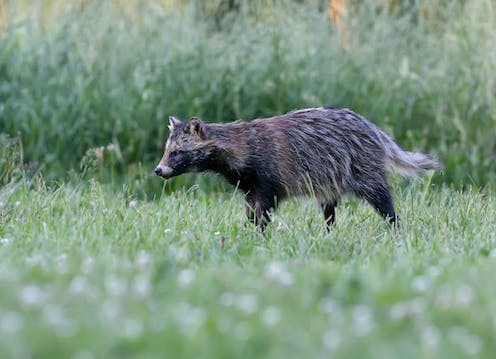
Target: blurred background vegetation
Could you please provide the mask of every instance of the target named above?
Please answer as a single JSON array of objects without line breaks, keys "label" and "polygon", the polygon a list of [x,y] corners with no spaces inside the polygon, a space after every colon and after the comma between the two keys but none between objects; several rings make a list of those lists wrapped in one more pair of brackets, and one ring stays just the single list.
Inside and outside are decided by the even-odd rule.
[{"label": "blurred background vegetation", "polygon": [[462,1],[396,0],[251,0],[154,0],[131,1],[117,0],[41,1],[3,0],[0,4],[0,133],[22,142],[22,156],[27,173],[41,173],[46,179],[60,181],[76,174],[96,173],[102,181],[125,182],[142,188],[162,185],[151,171],[161,156],[167,133],[167,119],[170,114],[185,118],[195,115],[214,122],[270,116],[297,108],[326,105],[348,107],[364,115],[392,135],[403,148],[436,153],[445,164],[444,174],[434,177],[437,182],[483,186],[496,181],[495,147],[496,143],[496,6],[492,0]]}]

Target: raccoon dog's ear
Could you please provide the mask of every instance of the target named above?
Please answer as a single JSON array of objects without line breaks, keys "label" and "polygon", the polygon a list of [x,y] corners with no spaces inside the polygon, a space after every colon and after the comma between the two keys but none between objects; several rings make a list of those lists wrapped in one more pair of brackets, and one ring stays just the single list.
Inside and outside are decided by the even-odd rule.
[{"label": "raccoon dog's ear", "polygon": [[206,136],[204,131],[203,122],[201,119],[196,117],[192,117],[188,122],[185,127],[185,132],[194,135],[198,135],[201,139],[205,139]]},{"label": "raccoon dog's ear", "polygon": [[178,127],[181,123],[181,121],[175,117],[174,116],[170,116],[169,119],[169,127],[168,127],[170,132],[173,132],[174,129]]}]

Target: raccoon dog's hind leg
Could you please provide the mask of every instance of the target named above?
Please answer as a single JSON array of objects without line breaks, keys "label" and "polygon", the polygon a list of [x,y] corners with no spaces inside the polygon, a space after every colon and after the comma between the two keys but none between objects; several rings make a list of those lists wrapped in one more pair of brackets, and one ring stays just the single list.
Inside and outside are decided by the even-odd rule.
[{"label": "raccoon dog's hind leg", "polygon": [[379,176],[381,177],[370,181],[363,181],[361,185],[354,189],[355,194],[369,202],[384,219],[395,225],[399,225],[399,219],[395,212],[390,189],[385,176]]}]

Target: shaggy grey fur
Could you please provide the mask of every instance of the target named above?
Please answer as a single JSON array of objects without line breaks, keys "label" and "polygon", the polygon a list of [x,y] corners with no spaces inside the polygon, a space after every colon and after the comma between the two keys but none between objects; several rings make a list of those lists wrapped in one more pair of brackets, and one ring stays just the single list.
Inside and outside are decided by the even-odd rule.
[{"label": "shaggy grey fur", "polygon": [[196,117],[185,123],[171,117],[171,134],[168,140],[164,155],[156,170],[157,174],[167,179],[185,172],[210,170],[221,174],[243,191],[248,205],[248,217],[263,229],[270,219],[269,213],[277,203],[289,196],[311,195],[317,198],[322,207],[327,224],[334,223],[335,209],[340,198],[347,193],[353,193],[365,199],[385,218],[394,223],[396,218],[386,177],[387,170],[395,170],[404,175],[411,175],[423,170],[441,169],[440,163],[430,155],[404,151],[386,134],[365,118],[348,109],[328,108],[309,108],[270,118],[221,124],[205,124]]}]

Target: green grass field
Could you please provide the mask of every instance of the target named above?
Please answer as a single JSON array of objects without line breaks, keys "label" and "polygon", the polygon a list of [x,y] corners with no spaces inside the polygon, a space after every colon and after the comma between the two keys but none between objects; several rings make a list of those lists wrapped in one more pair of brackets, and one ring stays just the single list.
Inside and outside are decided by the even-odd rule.
[{"label": "green grass field", "polygon": [[[344,34],[328,20],[327,0],[125,0],[0,0],[0,359],[91,358],[352,358],[496,358],[496,171],[494,130],[496,126],[496,9],[492,0],[421,0],[403,1],[349,0]],[[169,114],[185,118],[196,115],[212,122],[271,116],[293,109],[326,105],[352,108],[381,127],[405,149],[433,153],[445,164],[443,172],[409,181],[393,177],[394,200],[402,223],[399,231],[391,229],[366,203],[348,197],[337,210],[337,224],[328,234],[322,216],[312,199],[296,199],[281,205],[264,237],[245,221],[242,196],[215,176],[182,176],[164,183],[152,171],[163,152]]]},{"label": "green grass field", "polygon": [[[410,0],[395,11],[388,11],[387,0],[350,0],[350,17],[346,22],[345,41],[328,19],[326,0],[233,0],[175,1],[184,5],[173,7],[159,6],[164,0],[123,1],[119,0],[38,0],[34,1],[6,0],[0,6],[11,20],[5,30],[0,22],[0,131],[22,139],[25,159],[34,171],[41,171],[47,179],[58,180],[70,169],[78,170],[81,159],[88,149],[111,144],[120,149],[120,157],[113,165],[117,173],[126,174],[140,163],[151,166],[159,159],[167,133],[167,121],[169,114],[184,118],[199,116],[212,123],[272,116],[295,109],[316,106],[333,106],[350,108],[364,115],[395,138],[402,147],[437,154],[445,165],[444,183],[483,185],[496,181],[495,143],[496,113],[496,50],[496,11],[493,0],[453,1]],[[228,2],[240,4],[236,9],[224,14],[222,9]]]},{"label": "green grass field", "polygon": [[96,183],[62,186],[52,190],[39,183],[17,182],[0,188],[0,354],[1,358],[256,358],[434,358],[493,357],[496,350],[496,304],[494,285],[496,266],[496,201],[493,194],[470,190],[462,192],[447,188],[432,188],[427,180],[415,181],[394,194],[402,221],[400,232],[392,231],[365,203],[349,199],[339,207],[337,224],[330,234],[326,232],[316,205],[311,200],[294,200],[282,205],[275,215],[265,238],[244,221],[241,196],[235,193],[206,193],[196,189],[161,195],[147,201],[124,196],[122,191],[111,191]]}]

